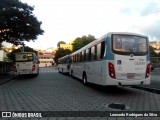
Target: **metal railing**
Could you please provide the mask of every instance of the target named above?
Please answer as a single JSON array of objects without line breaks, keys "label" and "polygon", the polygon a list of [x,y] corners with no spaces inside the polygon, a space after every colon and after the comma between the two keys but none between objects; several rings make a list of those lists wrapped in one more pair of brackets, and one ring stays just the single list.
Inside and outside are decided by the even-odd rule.
[{"label": "metal railing", "polygon": [[151,64],[153,64],[155,68],[160,68],[160,57],[151,57]]},{"label": "metal railing", "polygon": [[11,71],[11,67],[13,66],[13,62],[1,62],[0,60],[0,74],[6,73]]},{"label": "metal railing", "polygon": [[152,74],[160,75],[160,57],[151,57],[151,64],[152,64],[154,68],[151,72],[152,72]]}]

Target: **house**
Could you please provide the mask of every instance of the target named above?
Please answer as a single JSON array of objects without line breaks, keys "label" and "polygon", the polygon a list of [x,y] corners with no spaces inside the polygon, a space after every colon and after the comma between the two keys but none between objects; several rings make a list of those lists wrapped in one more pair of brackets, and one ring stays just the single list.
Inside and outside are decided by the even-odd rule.
[{"label": "house", "polygon": [[39,59],[40,62],[39,67],[49,67],[53,66],[54,63],[53,56],[51,53],[45,53],[42,55],[38,55]]},{"label": "house", "polygon": [[74,42],[74,40],[70,40],[70,43],[68,44],[60,44],[60,48],[67,49],[71,50],[72,52],[73,48],[73,45],[72,45]]}]

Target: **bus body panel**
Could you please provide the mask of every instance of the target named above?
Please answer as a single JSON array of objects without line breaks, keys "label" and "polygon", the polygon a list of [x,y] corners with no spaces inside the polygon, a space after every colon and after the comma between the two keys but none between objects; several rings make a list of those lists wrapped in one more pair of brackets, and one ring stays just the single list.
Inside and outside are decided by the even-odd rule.
[{"label": "bus body panel", "polygon": [[[132,79],[118,79],[118,77],[115,79],[114,79],[109,76],[108,69],[108,62],[110,62],[114,63],[116,61],[112,60],[112,61],[103,60],[101,61],[91,62],[83,63],[83,66],[82,63],[80,63],[72,64],[71,70],[73,70],[73,76],[77,78],[82,79],[83,71],[86,73],[87,78],[87,82],[97,84],[104,86],[111,85],[115,86],[122,85],[141,85],[141,84],[145,85],[149,85],[150,83],[150,75],[148,78]],[[143,75],[144,77],[144,73],[145,73],[144,71]],[[118,74],[117,72],[116,76]],[[80,69],[77,69],[78,68]],[[127,75],[126,76],[127,78]]]},{"label": "bus body panel", "polygon": [[[126,72],[124,75],[123,73],[119,75],[119,73],[116,73],[116,79],[111,78],[108,72],[107,71],[108,75],[107,73],[106,85],[116,85],[116,86],[120,85],[124,86],[122,85],[126,86],[124,85],[131,85],[129,86],[136,85],[149,85],[150,83],[150,76],[147,78],[144,77],[144,74],[147,72],[141,73],[141,78],[137,78],[137,79],[129,77],[130,78],[128,78],[126,73],[128,73],[126,70]],[[107,62],[115,63],[115,60],[110,60]],[[132,70],[128,71],[133,73],[131,75],[137,73],[138,74],[137,70],[135,73],[133,72],[135,71],[130,71]],[[151,62],[147,61],[148,64]],[[123,79],[121,79],[122,77],[123,75]],[[134,66],[129,66],[132,67]],[[135,66],[134,68],[136,68]]]},{"label": "bus body panel", "polygon": [[[83,74],[84,71],[87,77],[87,82],[97,84],[103,85],[106,84],[106,80],[107,76],[105,78],[104,76],[106,73],[106,67],[105,67],[107,63],[105,61],[101,61],[102,60],[98,61],[87,62],[81,63],[74,63],[71,65],[71,69],[73,72],[72,76],[73,74],[73,76],[82,80]],[[103,63],[103,64],[100,63],[104,62]]]},{"label": "bus body panel", "polygon": [[69,73],[69,70],[67,66],[69,64],[59,64],[58,67],[58,71],[62,73]]},{"label": "bus body panel", "polygon": [[[39,66],[35,64],[32,63],[34,62],[19,62],[15,64],[16,68],[17,68],[17,72],[14,72],[16,76],[17,75],[30,74],[38,74],[39,72]],[[36,70],[32,71],[32,66],[35,65],[35,69]]]},{"label": "bus body panel", "polygon": [[123,79],[121,80],[130,79],[145,79],[146,68],[147,64],[146,56],[135,56],[131,57],[129,56],[115,55],[115,60],[114,62],[116,75],[116,79]]}]

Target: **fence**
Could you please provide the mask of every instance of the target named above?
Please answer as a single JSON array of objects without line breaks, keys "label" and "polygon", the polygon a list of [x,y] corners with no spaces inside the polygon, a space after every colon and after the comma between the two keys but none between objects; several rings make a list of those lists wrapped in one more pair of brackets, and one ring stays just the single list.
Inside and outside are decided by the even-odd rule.
[{"label": "fence", "polygon": [[4,73],[12,71],[11,70],[12,65],[13,67],[13,62],[1,62],[0,60],[0,73]]},{"label": "fence", "polygon": [[154,66],[156,68],[160,68],[160,57],[151,57],[151,62]]},{"label": "fence", "polygon": [[152,74],[160,75],[160,57],[151,57],[151,64],[153,64],[154,68],[154,70],[152,72],[151,70]]}]

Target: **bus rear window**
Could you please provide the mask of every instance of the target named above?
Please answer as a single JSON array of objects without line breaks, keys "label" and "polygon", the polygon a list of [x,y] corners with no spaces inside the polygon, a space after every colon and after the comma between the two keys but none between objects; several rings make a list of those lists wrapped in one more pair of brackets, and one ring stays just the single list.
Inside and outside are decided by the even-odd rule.
[{"label": "bus rear window", "polygon": [[143,55],[147,54],[147,38],[138,36],[128,35],[113,35],[112,38],[113,52],[119,54],[126,54],[126,55],[130,54],[139,55]]},{"label": "bus rear window", "polygon": [[15,57],[15,61],[23,61],[21,62],[26,61],[33,61],[33,55],[31,54],[16,54]]}]

